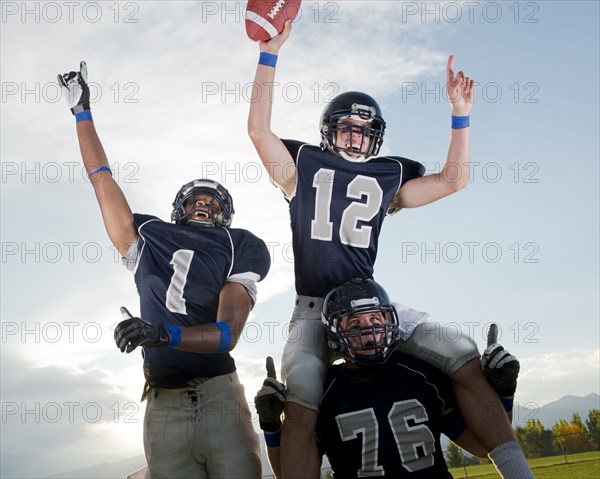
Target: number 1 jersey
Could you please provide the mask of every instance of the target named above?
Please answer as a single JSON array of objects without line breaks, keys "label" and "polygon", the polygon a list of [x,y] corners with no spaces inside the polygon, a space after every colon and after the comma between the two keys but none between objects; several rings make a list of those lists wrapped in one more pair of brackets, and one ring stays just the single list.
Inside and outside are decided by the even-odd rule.
[{"label": "number 1 jersey", "polygon": [[[167,223],[153,216],[134,214],[134,220],[138,235],[135,251],[128,252],[125,263],[133,271],[140,299],[141,317],[149,323],[187,327],[216,322],[220,290],[227,281],[240,282],[252,290],[254,284],[265,277],[270,267],[270,256],[263,241],[246,230],[221,227],[207,227]],[[144,376],[151,385],[165,387],[180,387],[194,377],[209,377],[235,372],[235,364],[229,353],[202,354],[180,351],[168,348],[144,348]]]}]

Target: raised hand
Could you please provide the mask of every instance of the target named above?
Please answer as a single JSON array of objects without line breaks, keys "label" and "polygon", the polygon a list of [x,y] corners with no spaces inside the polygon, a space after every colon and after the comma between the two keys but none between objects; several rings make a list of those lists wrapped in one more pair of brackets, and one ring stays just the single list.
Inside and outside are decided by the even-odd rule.
[{"label": "raised hand", "polygon": [[454,56],[450,55],[447,66],[447,79],[446,84],[448,97],[452,107],[452,115],[457,116],[469,116],[471,111],[474,97],[474,81],[468,77],[460,70],[455,76],[454,71]]},{"label": "raised hand", "polygon": [[150,347],[166,347],[171,341],[171,337],[169,333],[163,325],[156,325],[148,323],[137,317],[133,317],[125,307],[120,308],[122,314],[125,319],[119,323],[115,329],[114,336],[117,346],[121,352],[129,353],[139,346]]},{"label": "raised hand", "polygon": [[501,397],[510,397],[514,395],[517,385],[517,380],[520,369],[520,364],[516,357],[504,349],[503,346],[497,343],[498,328],[496,324],[492,323],[488,332],[487,343],[487,347],[481,358],[481,364],[484,374],[489,382]]},{"label": "raised hand", "polygon": [[90,110],[90,97],[89,88],[87,84],[87,66],[85,61],[80,61],[80,70],[77,72],[73,71],[57,76],[58,83],[61,87],[62,93],[66,100],[69,107],[74,115],[75,115],[83,111]]},{"label": "raised hand", "polygon": [[276,373],[272,357],[268,356],[266,360],[267,378],[264,380],[262,388],[258,391],[254,399],[255,405],[259,418],[259,423],[262,430],[268,432],[273,432],[278,430],[281,425],[281,415],[283,411],[286,392],[285,387],[282,383],[277,380]]},{"label": "raised hand", "polygon": [[273,54],[278,54],[279,50],[283,44],[289,37],[291,31],[292,25],[292,20],[287,20],[284,27],[283,31],[279,34],[269,40],[259,42],[259,47],[261,52],[267,52]]}]

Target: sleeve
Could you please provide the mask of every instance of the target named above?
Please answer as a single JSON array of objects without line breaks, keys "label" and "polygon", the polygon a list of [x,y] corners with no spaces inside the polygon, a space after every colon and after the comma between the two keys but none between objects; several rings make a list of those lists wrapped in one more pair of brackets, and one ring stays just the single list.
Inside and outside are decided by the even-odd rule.
[{"label": "sleeve", "polygon": [[445,434],[449,439],[454,440],[458,438],[467,428],[466,424],[456,404],[453,407],[446,410],[442,415],[441,428],[441,432]]},{"label": "sleeve", "polygon": [[236,282],[243,285],[252,299],[253,303],[256,303],[257,289],[255,284],[265,278],[270,268],[271,260],[269,252],[263,240],[244,230],[240,230],[235,232],[231,230],[234,247],[234,259],[232,269],[225,282]]},{"label": "sleeve", "polygon": [[433,379],[438,388],[439,393],[444,403],[444,409],[442,413],[440,428],[441,432],[446,435],[449,439],[454,440],[458,438],[467,428],[466,424],[458,406],[457,400],[450,379],[439,370],[427,364],[426,368],[430,370],[429,377]]},{"label": "sleeve", "polygon": [[132,242],[125,256],[122,257],[122,262],[126,268],[130,271],[135,273],[143,248],[144,241],[138,233],[134,242]]},{"label": "sleeve", "polygon": [[402,177],[401,186],[405,184],[407,181],[424,176],[425,172],[425,167],[421,163],[408,159],[404,158],[400,158],[403,168],[403,173]]},{"label": "sleeve", "polygon": [[[425,175],[425,167],[420,163],[413,160],[408,159],[400,157],[392,157],[402,164],[402,176],[401,181],[400,188],[407,182],[413,179],[421,177]],[[387,215],[394,215],[400,211],[400,208],[392,208],[390,207],[387,212]]]},{"label": "sleeve", "polygon": [[307,143],[303,142],[297,140],[283,139],[282,141],[284,145],[285,146],[292,157],[295,163],[297,164],[297,160],[300,148]]},{"label": "sleeve", "polygon": [[151,220],[155,220],[159,219],[153,216],[134,213],[134,225],[138,233],[134,242],[130,245],[126,254],[122,258],[123,265],[130,271],[134,273],[139,262],[145,243],[144,239],[139,233],[139,229],[147,222]]}]

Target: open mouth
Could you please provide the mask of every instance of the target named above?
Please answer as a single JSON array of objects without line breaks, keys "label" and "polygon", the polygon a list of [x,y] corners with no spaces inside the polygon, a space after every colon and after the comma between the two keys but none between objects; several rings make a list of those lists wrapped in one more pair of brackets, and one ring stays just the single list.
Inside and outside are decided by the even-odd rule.
[{"label": "open mouth", "polygon": [[346,152],[350,157],[355,158],[362,157],[363,155],[362,151],[359,148],[355,147],[351,147],[347,149]]},{"label": "open mouth", "polygon": [[207,210],[194,210],[192,213],[192,219],[197,220],[201,220],[208,221],[211,219],[209,215]]}]

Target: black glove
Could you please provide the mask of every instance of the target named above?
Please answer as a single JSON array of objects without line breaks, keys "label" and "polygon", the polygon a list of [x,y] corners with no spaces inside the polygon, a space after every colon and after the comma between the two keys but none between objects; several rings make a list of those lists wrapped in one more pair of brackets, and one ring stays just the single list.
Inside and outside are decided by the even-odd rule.
[{"label": "black glove", "polygon": [[276,373],[272,357],[267,357],[266,361],[267,377],[264,381],[262,387],[257,393],[254,399],[255,405],[259,419],[259,424],[261,429],[266,432],[276,432],[281,426],[281,415],[284,409],[284,402],[286,393],[285,386],[276,379]]},{"label": "black glove", "polygon": [[71,71],[62,75],[58,74],[57,78],[58,82],[61,87],[62,92],[74,116],[75,115],[83,111],[90,110],[90,95],[89,88],[87,84],[87,66],[85,61],[80,61],[80,71],[78,72]]},{"label": "black glove", "polygon": [[501,397],[509,397],[514,395],[517,385],[517,380],[520,368],[520,364],[516,357],[504,349],[503,346],[497,343],[497,337],[498,329],[496,324],[492,323],[488,332],[487,347],[481,358],[481,364],[484,374],[488,381],[494,388]]},{"label": "black glove", "polygon": [[114,336],[117,347],[123,352],[129,353],[139,346],[150,347],[167,347],[171,340],[171,336],[165,327],[161,324],[156,325],[145,322],[141,318],[133,317],[125,307],[121,307],[121,313],[125,319],[118,324],[115,329]]}]

